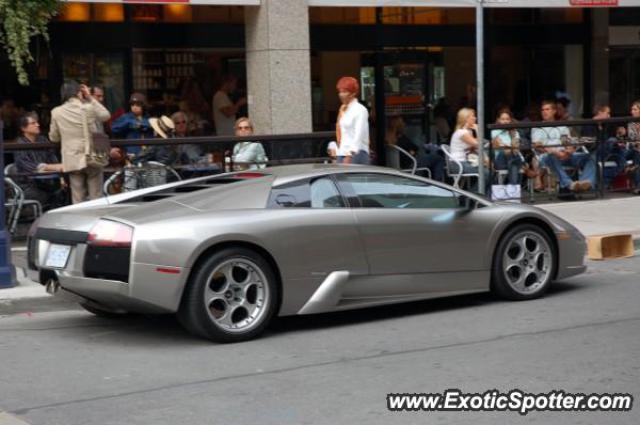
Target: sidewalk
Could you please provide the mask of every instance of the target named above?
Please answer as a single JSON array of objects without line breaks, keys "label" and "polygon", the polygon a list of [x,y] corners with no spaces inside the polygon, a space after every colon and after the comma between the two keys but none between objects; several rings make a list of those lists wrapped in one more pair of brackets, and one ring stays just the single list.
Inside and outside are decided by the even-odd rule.
[{"label": "sidewalk", "polygon": [[[640,209],[640,196],[611,199],[569,202],[537,205],[538,207],[547,210],[568,221],[578,228],[581,232],[587,236],[610,233],[632,233],[637,247],[640,242],[640,220],[638,216]],[[17,299],[51,297],[45,290],[43,286],[29,279],[26,275],[26,248],[24,242],[15,242],[12,247],[12,261],[17,270],[18,287],[6,289],[0,289],[0,308],[5,304]]]},{"label": "sidewalk", "polygon": [[549,211],[568,221],[579,229],[584,235],[589,236],[611,233],[631,233],[636,243],[640,238],[640,196],[622,198],[569,202],[537,205],[542,209]]}]

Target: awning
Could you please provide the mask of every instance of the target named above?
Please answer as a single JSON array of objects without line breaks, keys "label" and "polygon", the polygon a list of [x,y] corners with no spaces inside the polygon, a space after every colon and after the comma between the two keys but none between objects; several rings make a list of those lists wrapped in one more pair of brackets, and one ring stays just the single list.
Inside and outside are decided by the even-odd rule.
[{"label": "awning", "polygon": [[113,3],[136,4],[180,4],[203,5],[207,5],[230,6],[234,5],[243,6],[260,6],[260,0],[65,0],[69,2],[92,3]]}]

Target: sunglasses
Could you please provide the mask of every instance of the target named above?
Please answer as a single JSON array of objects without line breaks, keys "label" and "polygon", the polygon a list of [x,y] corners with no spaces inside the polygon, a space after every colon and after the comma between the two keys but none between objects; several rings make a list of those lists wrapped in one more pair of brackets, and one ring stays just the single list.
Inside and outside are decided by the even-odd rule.
[{"label": "sunglasses", "polygon": [[249,130],[253,128],[250,126],[238,126],[237,129],[240,130]]}]

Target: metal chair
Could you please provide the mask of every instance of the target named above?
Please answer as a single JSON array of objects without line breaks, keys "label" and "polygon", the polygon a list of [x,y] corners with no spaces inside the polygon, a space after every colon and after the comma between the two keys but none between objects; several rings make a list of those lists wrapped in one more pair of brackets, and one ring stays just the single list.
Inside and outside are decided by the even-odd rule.
[{"label": "metal chair", "polygon": [[[447,174],[453,179],[453,186],[457,188],[461,188],[459,184],[461,179],[466,179],[475,178],[479,179],[479,173],[463,173],[463,167],[461,162],[453,157],[450,151],[450,146],[442,144],[441,147],[442,150],[445,154],[445,162]],[[452,165],[457,168],[457,172],[452,169]]]},{"label": "metal chair", "polygon": [[36,219],[42,215],[43,211],[42,205],[38,200],[32,199],[25,199],[24,190],[9,176],[14,176],[18,173],[14,164],[8,164],[5,168],[5,192],[7,196],[5,198],[5,208],[9,208],[9,213],[7,217],[8,228],[10,233],[14,235],[18,223],[24,208],[28,207],[32,208],[34,218]]},{"label": "metal chair", "polygon": [[120,192],[127,192],[159,185],[167,183],[170,178],[175,179],[171,181],[183,180],[178,172],[170,166],[154,161],[150,161],[143,164],[131,165],[127,166],[110,176],[103,184],[103,193],[106,197],[112,194],[111,189],[116,183],[120,183]]},{"label": "metal chair", "polygon": [[[387,165],[392,168],[415,175],[417,171],[426,171],[427,177],[431,179],[431,171],[426,167],[418,168],[417,159],[406,150],[396,145],[388,144],[386,146],[386,157]],[[412,167],[407,169],[401,169],[401,156],[403,156],[410,160],[412,164]]]}]

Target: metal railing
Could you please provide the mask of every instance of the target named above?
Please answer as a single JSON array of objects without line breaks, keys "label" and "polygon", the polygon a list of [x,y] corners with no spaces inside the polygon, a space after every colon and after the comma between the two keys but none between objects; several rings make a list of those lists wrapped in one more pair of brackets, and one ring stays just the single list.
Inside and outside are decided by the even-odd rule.
[{"label": "metal railing", "polygon": [[[608,166],[607,145],[612,143],[612,126],[622,126],[626,128],[629,123],[635,122],[640,123],[640,118],[626,117],[603,119],[580,119],[560,121],[519,122],[508,124],[491,124],[486,127],[490,130],[527,130],[562,127],[575,128],[591,128],[593,133],[588,137],[571,135],[565,139],[563,143],[544,145],[544,148],[561,148],[569,146],[584,147],[597,165],[595,194],[599,197],[604,197],[606,191],[604,177],[604,171]],[[521,152],[529,150],[533,151],[538,147],[534,146],[536,141],[521,137],[521,146],[517,149]],[[492,142],[489,142],[489,157],[490,165],[494,163],[494,151],[499,150],[511,150],[511,147],[494,147]],[[615,139],[615,143],[632,143],[640,141],[629,139],[627,134],[627,138]],[[494,166],[489,166],[490,178],[492,182],[495,173]]]}]

